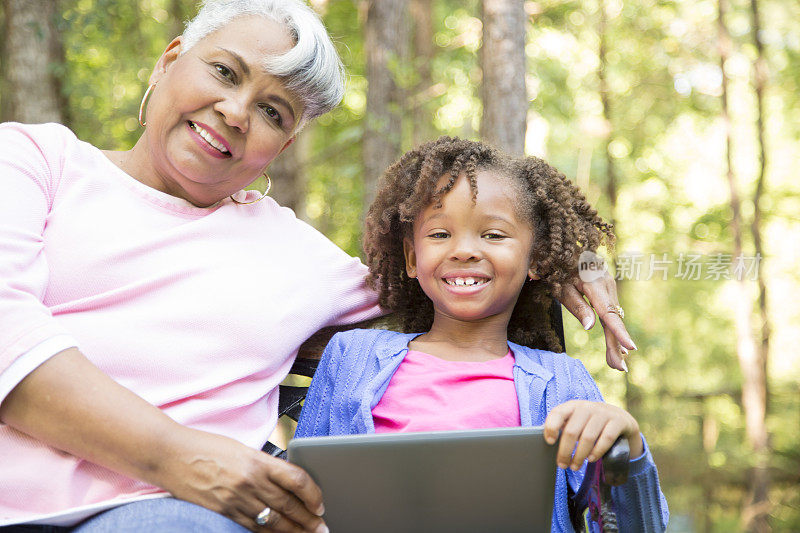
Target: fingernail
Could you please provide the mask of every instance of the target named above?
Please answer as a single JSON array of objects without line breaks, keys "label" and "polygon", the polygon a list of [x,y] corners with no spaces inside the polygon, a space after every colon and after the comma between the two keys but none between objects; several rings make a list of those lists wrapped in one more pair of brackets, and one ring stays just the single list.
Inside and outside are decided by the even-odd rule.
[{"label": "fingernail", "polygon": [[587,316],[585,317],[584,317],[581,323],[582,323],[584,330],[589,330],[592,326],[594,321],[592,316]]},{"label": "fingernail", "polygon": [[628,372],[628,368],[625,361],[623,359],[621,362],[621,365],[624,371],[625,372],[627,373]]},{"label": "fingernail", "polygon": [[638,348],[635,343],[631,340],[631,342],[633,346],[632,350],[638,350]]},{"label": "fingernail", "polygon": [[620,350],[622,355],[625,356],[627,356],[629,353],[627,349],[623,346],[620,346]]},{"label": "fingernail", "polygon": [[[316,515],[320,516],[324,515],[325,511],[324,503],[323,505],[322,503],[317,509]],[[326,530],[327,532],[327,527]]]},{"label": "fingernail", "polygon": [[568,466],[564,463],[560,462],[558,463],[558,467],[562,469],[566,469],[567,467]]},{"label": "fingernail", "polygon": [[329,533],[329,529],[325,524],[321,524],[315,529],[315,533]]}]

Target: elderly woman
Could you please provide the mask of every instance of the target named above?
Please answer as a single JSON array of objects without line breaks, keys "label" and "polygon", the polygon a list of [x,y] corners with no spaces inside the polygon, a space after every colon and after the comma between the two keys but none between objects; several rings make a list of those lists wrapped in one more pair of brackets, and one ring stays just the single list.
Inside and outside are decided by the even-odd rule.
[{"label": "elderly woman", "polygon": [[[145,132],[129,152],[102,151],[79,140],[62,125],[0,125],[0,466],[0,531],[72,530],[83,531],[243,531],[325,531],[321,491],[301,469],[258,451],[276,424],[277,385],[287,373],[301,343],[320,327],[351,323],[380,315],[375,296],[364,284],[365,268],[276,202],[242,190],[262,174],[305,123],[335,107],[343,93],[341,63],[318,17],[298,0],[226,0],[207,3],[156,62],[140,115]],[[618,316],[604,312],[610,364],[618,367],[620,344],[634,348]],[[608,278],[580,287],[599,310],[616,303],[613,284]],[[591,325],[594,314],[573,286],[563,302]]]}]

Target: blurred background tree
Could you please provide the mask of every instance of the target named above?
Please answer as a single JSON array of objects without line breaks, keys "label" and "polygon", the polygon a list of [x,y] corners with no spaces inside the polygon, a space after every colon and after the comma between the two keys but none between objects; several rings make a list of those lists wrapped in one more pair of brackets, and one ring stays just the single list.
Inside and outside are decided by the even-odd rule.
[{"label": "blurred background tree", "polygon": [[[441,134],[488,138],[509,151],[545,157],[579,185],[606,219],[615,221],[619,242],[613,264],[628,317],[626,322],[640,349],[629,357],[630,372],[624,376],[605,367],[603,335],[567,319],[567,351],[585,361],[609,400],[624,405],[637,416],[653,450],[672,513],[670,531],[800,531],[800,238],[800,182],[794,179],[800,142],[800,3],[781,0],[348,0],[311,0],[333,36],[349,72],[345,99],[337,109],[310,125],[271,168],[272,195],[353,255],[360,254],[360,221],[381,171],[404,150]],[[0,116],[5,120],[62,121],[81,138],[103,148],[129,148],[140,134],[135,115],[155,59],[195,10],[195,0],[3,0],[1,8]]]}]

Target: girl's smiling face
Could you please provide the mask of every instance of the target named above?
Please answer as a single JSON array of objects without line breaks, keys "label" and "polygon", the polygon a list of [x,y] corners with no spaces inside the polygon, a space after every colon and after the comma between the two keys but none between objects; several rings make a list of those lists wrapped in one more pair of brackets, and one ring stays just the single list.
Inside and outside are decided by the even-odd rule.
[{"label": "girl's smiling face", "polygon": [[285,27],[270,19],[258,16],[246,16],[235,19],[201,40],[181,55],[181,37],[175,39],[159,60],[149,81],[156,84],[147,112],[146,136],[153,168],[142,174],[149,177],[149,185],[199,205],[210,205],[250,184],[293,139],[295,125],[303,111],[302,107],[281,81],[264,70],[263,59],[289,51],[293,42]]},{"label": "girl's smiling face", "polygon": [[[520,215],[516,199],[517,189],[508,178],[492,170],[477,170],[476,175],[478,193],[475,203],[466,177],[462,175],[457,180],[452,190],[443,197],[441,207],[427,206],[415,219],[413,225],[413,239],[404,240],[407,275],[417,278],[421,287],[434,304],[435,320],[446,318],[462,321],[475,321],[494,317],[509,320],[522,287],[528,276],[534,276],[531,260],[533,233],[530,223]],[[445,184],[449,176],[440,178],[437,188]]]}]

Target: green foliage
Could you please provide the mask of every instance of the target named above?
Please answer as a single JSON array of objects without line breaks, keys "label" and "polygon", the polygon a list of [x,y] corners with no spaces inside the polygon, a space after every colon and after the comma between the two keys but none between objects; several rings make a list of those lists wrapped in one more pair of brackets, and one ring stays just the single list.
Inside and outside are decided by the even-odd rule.
[{"label": "green foliage", "polygon": [[137,2],[120,2],[116,0],[62,0],[62,13],[61,28],[67,64],[62,86],[69,103],[70,126],[79,137],[101,148],[114,149],[128,149],[140,135],[136,117],[140,100],[147,86],[148,79],[156,59],[172,37],[168,32],[170,16],[168,0],[144,0]]}]

